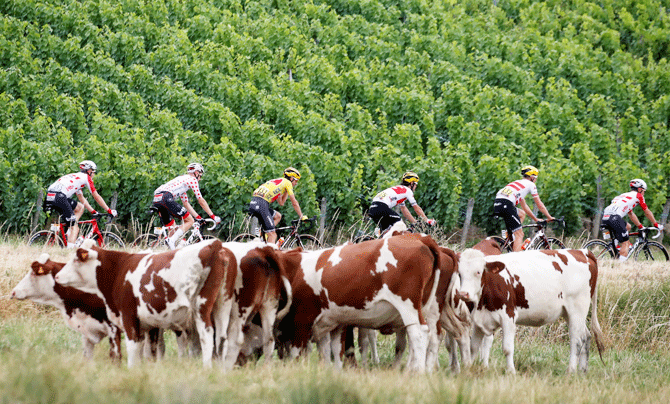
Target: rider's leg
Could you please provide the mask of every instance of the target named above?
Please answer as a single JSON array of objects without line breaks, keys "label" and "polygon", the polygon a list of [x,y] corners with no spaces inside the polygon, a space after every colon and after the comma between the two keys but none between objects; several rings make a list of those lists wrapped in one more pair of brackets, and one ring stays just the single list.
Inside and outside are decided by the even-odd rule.
[{"label": "rider's leg", "polygon": [[513,232],[514,236],[513,245],[513,251],[521,251],[521,246],[522,248],[524,233],[523,235],[523,230],[524,229],[520,228]]},{"label": "rider's leg", "polygon": [[167,239],[168,245],[171,249],[175,249],[176,244],[180,237],[184,234],[191,228],[195,221],[194,216],[188,214],[183,217],[183,224],[176,230],[174,234]]},{"label": "rider's leg", "polygon": [[[524,219],[525,219],[526,215],[525,211],[522,209],[518,209],[517,207],[517,213],[519,217],[520,222],[523,223]],[[522,235],[523,237],[523,234]]]},{"label": "rider's leg", "polygon": [[[275,243],[277,240],[277,235],[276,231],[272,231],[266,232],[267,238],[267,242],[270,243]],[[279,212],[275,211],[273,217],[273,221],[275,226],[277,226],[281,220],[282,216]]]},{"label": "rider's leg", "polygon": [[[79,233],[79,228],[78,223],[74,223],[70,228],[68,238],[68,246],[74,246]],[[83,214],[84,210],[84,205],[78,202],[74,210],[74,214],[78,222]]]}]

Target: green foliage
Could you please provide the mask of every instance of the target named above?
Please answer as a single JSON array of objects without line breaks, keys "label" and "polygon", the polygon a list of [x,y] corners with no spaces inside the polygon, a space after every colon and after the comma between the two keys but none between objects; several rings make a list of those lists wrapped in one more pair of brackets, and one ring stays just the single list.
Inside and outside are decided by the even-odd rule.
[{"label": "green foliage", "polygon": [[157,0],[153,2],[88,0],[66,3],[56,0],[8,0],[0,4],[0,166],[5,168],[0,214],[17,231],[26,231],[37,193],[83,158],[94,159],[102,169],[95,182],[106,201],[117,192],[122,223],[144,211],[155,187],[181,172],[189,161],[202,161],[208,170],[201,187],[212,208],[229,222],[240,214],[254,188],[292,164],[306,174],[296,193],[305,213],[316,214],[324,197],[330,213],[344,224],[356,221],[361,199],[371,198],[378,189],[395,183],[402,172],[411,169],[422,175],[417,201],[446,228],[459,228],[467,199],[475,198],[475,222],[488,225],[493,194],[518,175],[519,167],[530,163],[542,168],[540,193],[551,214],[567,216],[571,231],[579,231],[580,217],[593,215],[597,204],[596,178],[601,178],[606,200],[623,189],[631,177],[645,177],[652,186],[647,200],[653,212],[660,212],[670,187],[667,181],[670,115],[669,22],[667,10],[659,0],[637,2],[479,1],[452,2],[331,0],[314,2]]}]

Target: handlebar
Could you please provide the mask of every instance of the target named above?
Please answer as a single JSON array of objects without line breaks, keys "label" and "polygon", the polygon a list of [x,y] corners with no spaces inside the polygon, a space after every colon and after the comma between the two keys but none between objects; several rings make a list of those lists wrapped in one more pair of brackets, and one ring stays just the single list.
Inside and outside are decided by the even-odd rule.
[{"label": "handlebar", "polygon": [[[638,235],[640,235],[645,238],[647,238],[647,234],[651,231],[656,231],[656,234],[651,239],[655,239],[661,236],[662,230],[659,229],[655,227],[642,227],[644,228],[638,230]],[[631,233],[631,235],[636,235],[635,233]]]},{"label": "handlebar", "polygon": [[521,226],[525,228],[528,227],[535,227],[539,228],[546,227],[548,223],[552,223],[553,222],[558,223],[563,227],[565,227],[565,221],[563,217],[559,218],[555,218],[551,220],[539,220],[535,223]]},{"label": "handlebar", "polygon": [[216,223],[213,219],[209,218],[202,218],[200,219],[196,219],[196,223],[193,225],[197,225],[199,227],[205,224],[205,223],[209,223],[211,224],[210,226],[205,228],[206,230],[210,231],[215,229],[217,224]]},{"label": "handlebar", "polygon": [[98,212],[94,214],[91,214],[91,217],[96,220],[97,220],[104,217],[114,218],[113,214],[101,212]]},{"label": "handlebar", "polygon": [[312,225],[315,224],[317,216],[316,215],[312,217],[304,220],[299,219],[293,220],[291,222],[292,226],[297,228],[297,227],[303,223],[307,222],[311,222]]}]

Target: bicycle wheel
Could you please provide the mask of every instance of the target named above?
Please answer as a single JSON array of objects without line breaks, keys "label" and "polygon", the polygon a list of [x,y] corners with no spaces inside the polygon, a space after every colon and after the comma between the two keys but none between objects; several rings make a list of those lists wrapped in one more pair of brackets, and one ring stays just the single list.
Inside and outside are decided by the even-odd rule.
[{"label": "bicycle wheel", "polygon": [[506,244],[506,240],[501,237],[497,236],[491,236],[491,239],[495,240],[499,245],[502,253],[506,253],[514,251],[513,250],[513,245],[510,243]]},{"label": "bicycle wheel", "polygon": [[547,237],[546,243],[543,239],[538,239],[530,249],[536,250],[555,249],[565,249],[566,247],[559,239],[551,237]]},{"label": "bicycle wheel", "polygon": [[139,236],[132,242],[131,246],[136,247],[142,249],[150,248],[151,249],[159,247],[167,247],[165,240],[161,239],[155,234],[147,233],[149,234],[143,234]]},{"label": "bicycle wheel", "polygon": [[297,247],[302,247],[306,251],[310,251],[320,249],[322,248],[322,244],[315,236],[307,234],[298,234],[295,239],[286,245],[286,249],[289,249]]},{"label": "bicycle wheel", "polygon": [[633,256],[636,261],[669,261],[669,256],[667,251],[663,245],[657,242],[653,241],[648,241],[647,243],[639,245],[635,250]]},{"label": "bicycle wheel", "polygon": [[30,237],[28,241],[28,245],[35,246],[53,246],[64,247],[63,240],[55,233],[49,230],[42,230],[35,233]]},{"label": "bicycle wheel", "polygon": [[357,244],[365,241],[373,240],[376,239],[372,236],[368,235],[364,235],[356,238],[355,238],[353,242]]},{"label": "bicycle wheel", "polygon": [[235,237],[232,241],[235,242],[248,242],[252,241],[257,238],[257,237],[252,234],[248,233],[242,233]]},{"label": "bicycle wheel", "polygon": [[117,235],[111,232],[103,231],[102,230],[103,240],[102,246],[98,240],[99,236],[97,234],[92,237],[102,248],[109,249],[121,249],[125,247],[125,244],[121,238]]},{"label": "bicycle wheel", "polygon": [[584,244],[583,248],[587,249],[593,253],[595,257],[599,260],[606,258],[614,259],[615,255],[611,243],[598,239],[594,239]]}]

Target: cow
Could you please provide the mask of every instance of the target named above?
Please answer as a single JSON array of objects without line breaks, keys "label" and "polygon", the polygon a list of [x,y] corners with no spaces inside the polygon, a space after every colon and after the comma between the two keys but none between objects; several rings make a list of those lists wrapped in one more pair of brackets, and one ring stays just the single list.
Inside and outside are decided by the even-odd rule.
[{"label": "cow", "polygon": [[197,330],[202,350],[203,365],[210,368],[214,349],[214,336],[213,311],[223,285],[235,281],[236,272],[229,270],[236,259],[232,253],[224,248],[219,240],[208,240],[173,251],[158,253],[133,253],[100,249],[87,239],[71,259],[55,276],[55,281],[65,286],[75,287],[83,291],[96,294],[104,301],[109,318],[125,331],[128,366],[132,367],[137,361],[147,331],[158,328],[186,331]]},{"label": "cow", "polygon": [[51,260],[49,255],[45,253],[40,256],[37,261],[32,262],[31,268],[25,276],[12,291],[11,298],[21,300],[28,299],[38,303],[54,306],[60,311],[68,327],[82,334],[83,352],[84,358],[88,359],[92,357],[95,345],[105,338],[109,336],[110,347],[109,356],[115,361],[121,359],[121,330],[114,324],[108,318],[103,300],[94,294],[84,292],[71,287],[66,287],[56,283],[54,277],[66,264]]},{"label": "cow", "polygon": [[[237,259],[235,263],[236,281],[233,285],[227,285],[227,289],[222,290],[222,294],[231,298],[230,305],[226,311],[230,313],[228,324],[217,325],[217,336],[225,339],[222,356],[224,369],[229,370],[239,361],[239,355],[246,356],[253,350],[253,345],[260,343],[263,349],[263,360],[271,359],[275,345],[274,332],[275,321],[281,320],[286,314],[291,306],[292,296],[290,283],[284,270],[283,263],[278,257],[278,248],[273,244],[252,241],[247,243],[225,243],[223,246],[235,252]],[[259,340],[253,336],[246,335],[245,331],[258,333],[259,328],[251,325],[256,314],[260,321],[260,330],[262,334]],[[280,301],[284,301],[284,307],[279,311]],[[227,297],[221,301],[228,301]]]},{"label": "cow", "polygon": [[395,329],[406,328],[410,343],[411,359],[407,368],[419,371],[426,370],[426,356],[430,326],[424,313],[424,306],[431,307],[431,301],[425,302],[423,297],[434,298],[440,275],[440,256],[437,244],[429,237],[414,238],[398,237],[373,240],[357,244],[347,244],[324,250],[306,252],[295,250],[280,253],[291,283],[293,294],[293,304],[288,314],[280,324],[280,335],[290,346],[289,355],[294,358],[306,351],[310,338],[316,339],[322,361],[331,362],[331,353],[337,366],[341,368],[340,349],[340,336],[345,326],[353,326],[378,329]]},{"label": "cow", "polygon": [[[502,328],[503,348],[509,373],[515,373],[513,358],[516,325],[539,326],[552,323],[562,316],[567,319],[570,342],[570,352],[568,372],[576,372],[578,363],[582,371],[587,372],[590,341],[592,332],[602,361],[603,339],[597,316],[597,288],[598,268],[596,259],[589,250],[557,250],[529,251],[501,255],[485,256],[480,250],[468,249],[461,254],[459,269],[461,280],[459,291],[462,298],[475,304],[472,320],[474,325],[471,353],[479,352],[483,337],[492,335],[498,328]],[[484,366],[488,366],[490,337],[480,353]],[[591,304],[591,333],[585,324]]]}]

